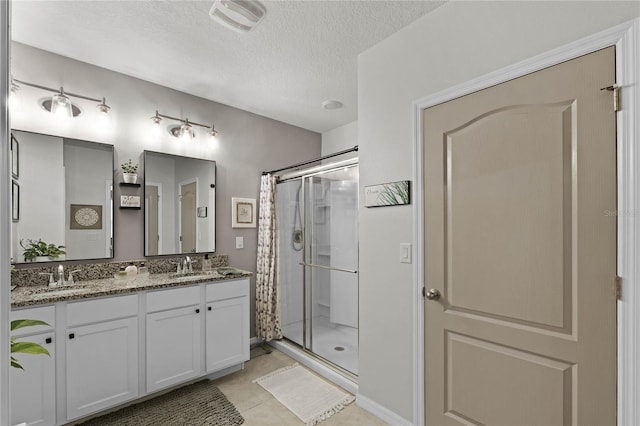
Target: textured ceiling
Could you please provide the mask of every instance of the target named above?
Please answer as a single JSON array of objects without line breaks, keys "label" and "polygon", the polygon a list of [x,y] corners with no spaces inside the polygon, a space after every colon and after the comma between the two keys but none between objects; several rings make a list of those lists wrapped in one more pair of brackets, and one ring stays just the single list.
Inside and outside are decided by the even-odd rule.
[{"label": "textured ceiling", "polygon": [[[442,4],[434,1],[365,1],[264,1],[268,12],[262,23],[249,33],[240,34],[223,27],[210,19],[208,13],[213,1],[47,1],[13,0],[12,38],[19,42],[195,95],[318,132],[327,131],[357,119],[357,55]],[[328,99],[340,100],[345,106],[341,110],[327,110],[321,109],[321,102]]]}]

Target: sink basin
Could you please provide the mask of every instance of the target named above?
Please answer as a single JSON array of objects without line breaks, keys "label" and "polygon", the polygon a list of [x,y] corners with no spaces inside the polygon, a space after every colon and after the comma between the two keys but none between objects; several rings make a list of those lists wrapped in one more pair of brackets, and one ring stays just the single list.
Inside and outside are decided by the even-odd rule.
[{"label": "sink basin", "polygon": [[70,294],[78,292],[82,292],[82,290],[86,290],[88,286],[82,285],[71,285],[73,286],[51,287],[39,287],[29,291],[33,294],[49,294],[53,293],[58,294]]},{"label": "sink basin", "polygon": [[169,278],[173,279],[177,279],[188,278],[190,279],[205,278],[219,275],[214,271],[192,271],[194,272],[180,273],[175,273],[169,274]]}]

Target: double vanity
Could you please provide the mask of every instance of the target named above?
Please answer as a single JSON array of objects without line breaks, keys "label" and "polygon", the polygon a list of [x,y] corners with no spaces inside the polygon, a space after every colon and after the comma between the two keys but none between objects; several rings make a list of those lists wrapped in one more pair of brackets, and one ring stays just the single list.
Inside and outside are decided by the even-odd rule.
[{"label": "double vanity", "polygon": [[11,385],[12,424],[61,425],[201,377],[218,377],[240,369],[249,356],[249,277],[251,273],[226,267],[183,274],[165,272],[124,279],[114,277],[77,281],[71,286],[49,288],[46,284],[20,286],[13,290],[11,319],[39,319],[49,325],[17,329],[14,335],[18,339],[42,344],[52,355],[22,355],[19,359],[25,370],[12,369]]}]

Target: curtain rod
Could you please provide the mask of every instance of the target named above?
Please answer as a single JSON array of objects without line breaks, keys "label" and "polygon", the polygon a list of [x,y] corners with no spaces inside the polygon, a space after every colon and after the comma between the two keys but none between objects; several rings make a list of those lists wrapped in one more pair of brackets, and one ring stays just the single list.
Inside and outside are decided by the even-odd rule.
[{"label": "curtain rod", "polygon": [[282,168],[270,171],[263,171],[262,174],[263,175],[271,174],[286,170],[292,169],[324,160],[348,153],[353,152],[358,152],[358,144],[352,148],[341,151],[335,153],[320,157],[316,159],[296,164]]}]

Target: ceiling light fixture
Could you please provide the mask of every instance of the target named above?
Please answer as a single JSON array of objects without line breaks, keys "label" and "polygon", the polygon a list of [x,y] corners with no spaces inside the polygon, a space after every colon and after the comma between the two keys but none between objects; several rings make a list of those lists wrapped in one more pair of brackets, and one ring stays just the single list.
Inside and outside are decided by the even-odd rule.
[{"label": "ceiling light fixture", "polygon": [[335,100],[327,100],[323,102],[322,102],[321,106],[325,109],[330,110],[339,109],[343,107],[344,106],[342,102]]},{"label": "ceiling light fixture", "polygon": [[82,99],[98,103],[97,107],[100,112],[107,115],[111,109],[106,103],[106,99],[104,97],[100,99],[72,93],[65,92],[63,87],[56,89],[12,78],[11,81],[11,93],[15,96],[21,85],[32,87],[54,93],[50,98],[46,98],[40,101],[41,107],[59,117],[69,118],[76,117],[81,114],[81,109],[71,101],[70,97]]},{"label": "ceiling light fixture", "polygon": [[210,17],[217,22],[222,25],[237,32],[247,32],[253,29],[264,17],[266,13],[266,9],[264,5],[256,0],[215,0],[209,12]]},{"label": "ceiling light fixture", "polygon": [[159,127],[163,119],[164,118],[176,121],[182,124],[170,126],[168,130],[171,135],[184,141],[189,141],[195,138],[195,132],[192,126],[199,126],[208,129],[209,134],[214,137],[219,133],[213,124],[210,126],[191,121],[187,118],[183,119],[162,114],[156,110],[155,115],[151,117],[151,119],[155,125]]}]

